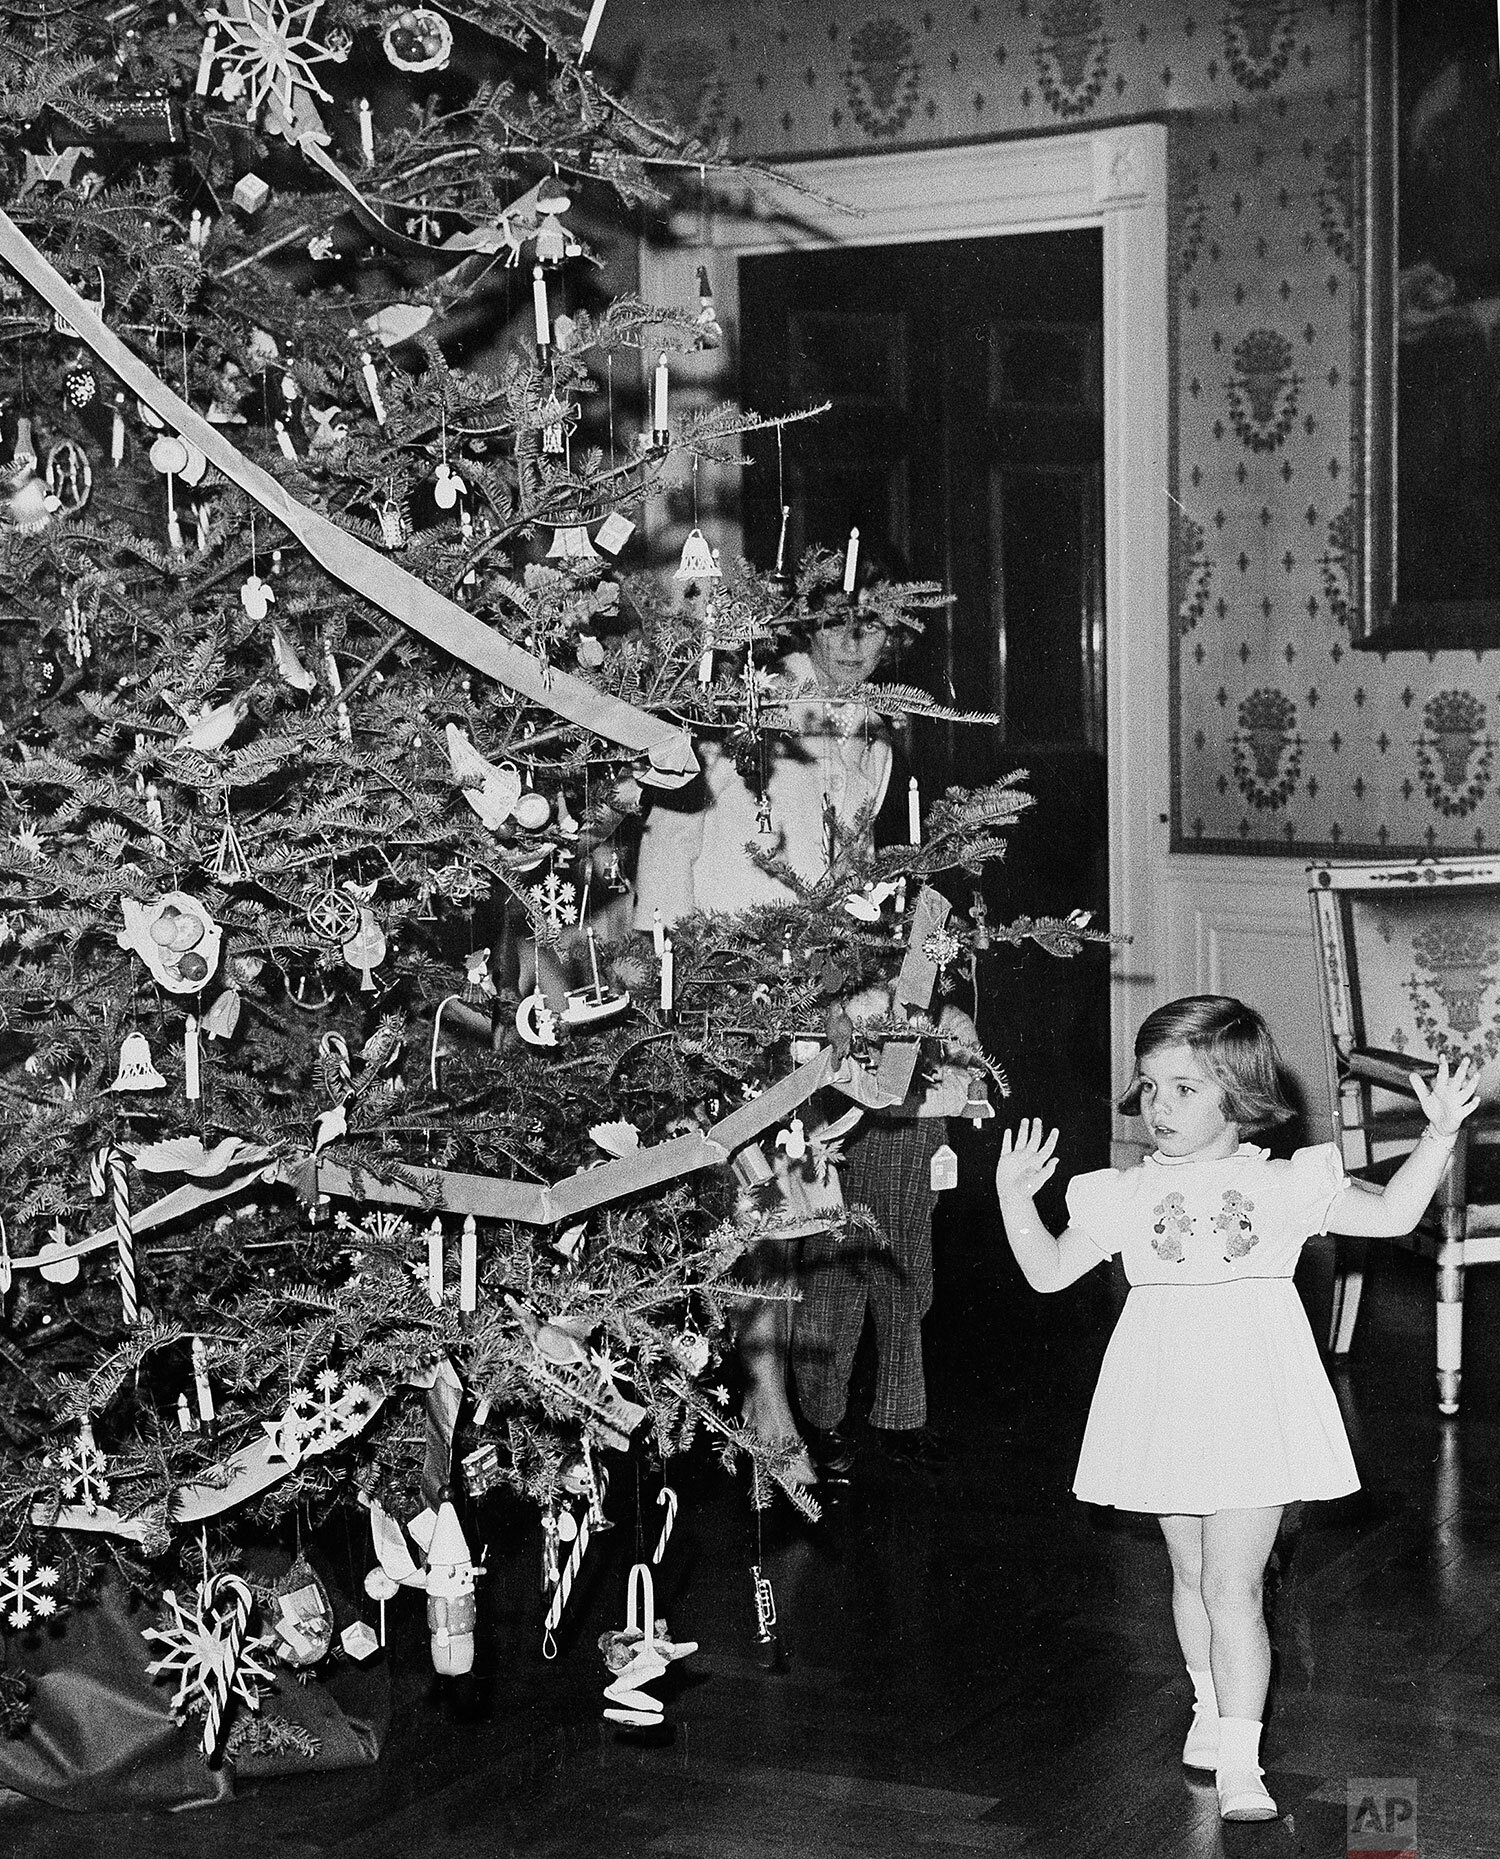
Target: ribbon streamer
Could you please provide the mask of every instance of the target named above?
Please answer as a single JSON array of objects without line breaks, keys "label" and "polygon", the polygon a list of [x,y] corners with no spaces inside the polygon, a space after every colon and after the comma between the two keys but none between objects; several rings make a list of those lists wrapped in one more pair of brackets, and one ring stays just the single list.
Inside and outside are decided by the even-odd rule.
[{"label": "ribbon streamer", "polygon": [[447,1491],[451,1474],[453,1434],[463,1395],[462,1385],[449,1357],[443,1356],[438,1361],[431,1386],[425,1392],[424,1403],[426,1426],[425,1447],[421,1489],[425,1503],[436,1512]]},{"label": "ribbon streamer", "polygon": [[[264,1438],[232,1454],[216,1468],[210,1480],[178,1488],[172,1495],[171,1516],[174,1524],[187,1525],[204,1522],[242,1504],[281,1481],[293,1469],[280,1457],[272,1457],[277,1450],[269,1438]],[[154,1517],[126,1516],[101,1504],[91,1514],[82,1503],[57,1506],[39,1503],[32,1508],[31,1521],[36,1527],[93,1531],[145,1543],[158,1529]],[[360,1427],[366,1426],[383,1404],[383,1397],[375,1398]]]},{"label": "ribbon streamer", "polygon": [[397,621],[473,669],[553,713],[648,759],[640,777],[650,784],[671,787],[685,783],[699,767],[687,733],[590,686],[570,674],[544,667],[538,659],[496,634],[478,618],[294,497],[272,476],[250,460],[152,372],[104,323],[97,308],[77,293],[7,214],[0,210],[0,256],[58,314],[63,316],[104,366],[136,396],[276,520],[336,579]]},{"label": "ribbon streamer", "polygon": [[[301,153],[323,171],[347,198],[354,218],[385,251],[406,261],[431,264],[445,257],[457,263],[478,255],[488,255],[509,249],[512,241],[505,236],[504,222],[512,216],[536,216],[539,182],[505,208],[499,225],[471,222],[468,229],[452,233],[438,243],[424,243],[395,230],[313,136],[303,135],[297,143]],[[413,207],[391,209],[412,212]]]}]

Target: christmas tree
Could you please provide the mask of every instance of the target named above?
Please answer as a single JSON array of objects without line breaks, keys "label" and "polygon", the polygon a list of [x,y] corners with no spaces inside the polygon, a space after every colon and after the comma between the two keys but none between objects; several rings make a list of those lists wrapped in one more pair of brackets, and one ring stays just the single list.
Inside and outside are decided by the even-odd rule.
[{"label": "christmas tree", "polygon": [[[784,1479],[787,1450],[751,1438],[722,1402],[729,1314],[786,1288],[745,1283],[744,1254],[799,1207],[836,1206],[836,1148],[814,1141],[774,1167],[763,1149],[823,1084],[889,1103],[939,1051],[929,996],[982,950],[1032,937],[1065,954],[1092,933],[1081,922],[963,920],[923,881],[995,858],[1026,797],[1013,783],[932,803],[917,842],[876,853],[863,829],[834,842],[816,884],[783,867],[787,904],[678,924],[670,945],[614,929],[632,822],[650,791],[692,778],[695,731],[717,731],[752,774],[798,690],[774,665],[789,629],[854,596],[854,565],[825,549],[784,573],[719,562],[696,530],[667,589],[630,569],[635,524],[674,461],[731,456],[753,412],[671,409],[672,356],[719,339],[709,274],[686,306],[601,294],[599,245],[726,161],[617,95],[589,61],[598,12],[511,2],[403,11],[356,1],[33,0],[1,39],[0,394],[4,398],[0,785],[1,1611],[16,1630],[76,1602],[111,1561],[149,1595],[200,1578],[199,1611],[234,1631],[231,1565],[244,1533],[364,1501],[390,1567],[440,1601],[445,1669],[461,1669],[472,1621],[460,1550],[442,1548],[452,1497],[504,1482],[536,1504],[556,1577],[560,1520],[598,1506],[608,1451],[681,1452],[700,1436]],[[900,1012],[852,1042],[839,999],[900,975]],[[879,624],[917,624],[940,590],[908,585],[870,595]],[[856,695],[887,715],[936,709],[918,691],[882,686]],[[228,1700],[200,1687],[211,1754]],[[414,1556],[395,1519],[428,1516]],[[972,1048],[976,1104],[995,1066]],[[23,1660],[2,1679],[19,1720]]]}]

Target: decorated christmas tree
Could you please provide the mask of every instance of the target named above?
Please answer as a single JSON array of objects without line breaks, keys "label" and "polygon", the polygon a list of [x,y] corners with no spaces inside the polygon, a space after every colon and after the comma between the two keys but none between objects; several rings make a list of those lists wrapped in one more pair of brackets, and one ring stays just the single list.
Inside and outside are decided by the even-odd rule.
[{"label": "decorated christmas tree", "polygon": [[[724,1401],[730,1318],[747,1299],[788,1293],[744,1277],[746,1251],[811,1208],[839,1218],[835,1145],[774,1140],[830,1080],[864,1103],[894,1103],[939,1053],[931,997],[986,949],[1032,937],[1065,954],[1091,933],[1080,923],[955,917],[929,878],[980,871],[1027,798],[1014,784],[934,800],[910,843],[876,853],[864,829],[832,837],[816,884],[758,853],[787,883],[786,904],[688,919],[654,940],[621,926],[632,824],[651,795],[691,780],[700,731],[726,742],[752,778],[799,690],[775,665],[792,630],[854,598],[856,563],[824,550],[770,573],[720,561],[695,530],[674,574],[641,574],[641,512],[683,460],[730,457],[753,412],[672,409],[672,357],[720,339],[708,272],[688,305],[602,294],[610,235],[725,166],[723,154],[642,115],[589,62],[599,12],[502,1],[436,10],[280,0],[28,0],[0,38],[0,397],[4,397],[0,685],[0,1614],[18,1636],[0,1680],[14,1723],[24,1717],[24,1629],[82,1600],[108,1564],[166,1607],[161,1668],[218,1752],[233,1690],[252,1695],[268,1653],[306,1664],[328,1644],[289,1611],[260,1648],[234,1562],[247,1534],[347,1507],[369,1517],[386,1585],[425,1586],[439,1669],[461,1672],[473,1646],[473,1573],[459,1520],[464,1502],[501,1483],[535,1503],[557,1620],[614,1452],[747,1451],[809,1511],[778,1447],[752,1438]],[[894,1012],[855,1038],[838,1004],[876,980],[897,981]],[[868,594],[879,624],[916,624],[939,590],[897,585]],[[915,690],[879,686],[856,695],[886,715],[934,708]],[[964,1052],[978,1106],[998,1071],[977,1047]]]}]

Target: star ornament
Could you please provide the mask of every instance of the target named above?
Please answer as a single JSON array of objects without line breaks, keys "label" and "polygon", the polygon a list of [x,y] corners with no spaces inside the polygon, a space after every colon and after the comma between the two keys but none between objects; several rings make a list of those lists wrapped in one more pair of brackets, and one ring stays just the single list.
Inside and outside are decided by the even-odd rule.
[{"label": "star ornament", "polygon": [[306,95],[333,101],[315,77],[313,67],[322,62],[343,62],[348,49],[314,39],[310,28],[323,0],[296,7],[287,0],[227,0],[226,6],[207,15],[220,25],[226,39],[217,53],[224,67],[223,93],[230,98],[246,97],[246,114],[254,117],[269,100],[280,123],[295,130]]}]

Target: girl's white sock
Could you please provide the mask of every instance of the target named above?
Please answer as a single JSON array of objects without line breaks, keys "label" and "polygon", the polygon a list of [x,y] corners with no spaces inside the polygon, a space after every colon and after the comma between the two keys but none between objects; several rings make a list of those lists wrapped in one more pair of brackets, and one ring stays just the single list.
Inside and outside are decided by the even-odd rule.
[{"label": "girl's white sock", "polygon": [[1217,1772],[1221,1775],[1260,1775],[1259,1753],[1262,1725],[1258,1720],[1220,1716],[1219,1721],[1219,1749]]},{"label": "girl's white sock", "polygon": [[1196,1670],[1190,1666],[1186,1668],[1194,1690],[1196,1709],[1207,1717],[1218,1718],[1217,1697],[1210,1669]]}]

